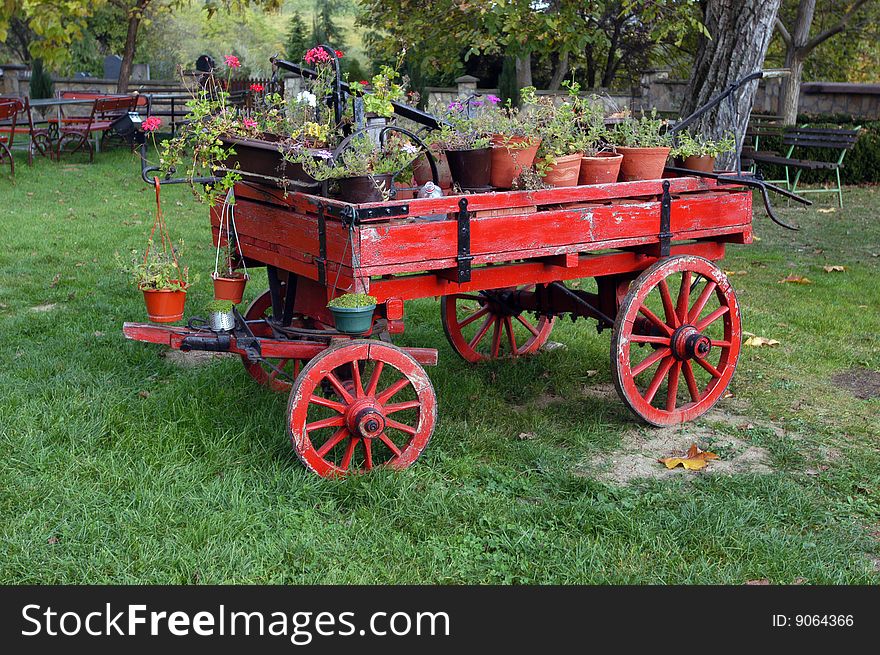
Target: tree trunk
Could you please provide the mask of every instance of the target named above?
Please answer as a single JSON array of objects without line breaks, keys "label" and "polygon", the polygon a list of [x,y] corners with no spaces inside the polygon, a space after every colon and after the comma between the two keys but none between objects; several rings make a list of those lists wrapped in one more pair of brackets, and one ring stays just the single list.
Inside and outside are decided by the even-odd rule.
[{"label": "tree trunk", "polygon": [[518,89],[530,86],[533,86],[532,79],[531,54],[532,53],[528,52],[520,56],[517,56],[515,61],[516,81]]},{"label": "tree trunk", "polygon": [[783,79],[777,112],[785,124],[792,125],[796,123],[798,105],[803,68],[807,53],[805,49],[808,42],[816,4],[816,0],[800,0],[796,14],[795,25],[787,40],[785,65],[791,72],[789,76]]},{"label": "tree trunk", "polygon": [[586,81],[588,88],[592,89],[595,88],[596,76],[597,75],[596,66],[594,55],[594,46],[591,44],[585,48],[586,66]]},{"label": "tree trunk", "polygon": [[548,87],[548,90],[553,91],[558,91],[561,85],[561,83],[569,71],[569,53],[565,52],[560,58]]},{"label": "tree trunk", "polygon": [[127,34],[123,54],[117,86],[117,93],[123,94],[128,92],[128,89],[136,47],[137,35],[142,18],[144,9],[150,0],[138,0],[136,4],[129,13]]},{"label": "tree trunk", "polygon": [[[773,30],[774,24],[781,0],[707,0],[704,21],[712,39],[702,38],[692,76],[681,109],[681,116],[686,117],[732,84],[751,73],[761,69]],[[742,88],[734,94],[733,103],[725,101],[705,114],[692,125],[692,130],[711,139],[718,139],[729,133],[734,133],[740,148],[745,134],[757,85],[757,81]],[[728,153],[719,158],[719,164],[725,168],[732,168],[735,161],[735,153]]]}]

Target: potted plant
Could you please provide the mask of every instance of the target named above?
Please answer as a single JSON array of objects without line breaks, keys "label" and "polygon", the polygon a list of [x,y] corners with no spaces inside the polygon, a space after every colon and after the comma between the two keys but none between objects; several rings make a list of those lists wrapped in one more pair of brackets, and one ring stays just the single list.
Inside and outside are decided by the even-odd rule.
[{"label": "potted plant", "polygon": [[234,212],[235,198],[233,192],[229,190],[223,204],[220,215],[220,222],[217,240],[215,266],[212,276],[215,300],[227,300],[236,305],[242,301],[244,290],[249,278],[246,268],[242,271],[236,270],[236,264],[243,262],[243,254],[240,250],[239,237],[235,227]]},{"label": "potted plant", "polygon": [[615,126],[611,139],[618,153],[623,155],[620,172],[620,177],[625,181],[656,179],[661,177],[671,149],[672,138],[664,131],[668,121],[657,118],[657,113],[655,108],[649,115],[642,114],[640,118],[628,117]]},{"label": "potted plant", "polygon": [[694,136],[686,131],[676,135],[676,144],[670,153],[678,162],[681,168],[710,173],[713,172],[716,158],[723,153],[732,151],[735,147],[735,139],[729,134],[717,141],[708,139],[700,135]]},{"label": "potted plant", "polygon": [[491,164],[491,154],[490,139],[485,130],[485,124],[470,115],[472,110],[468,101],[457,100],[448,104],[445,111],[445,124],[438,130],[429,135],[429,145],[436,145],[444,154],[448,163],[453,183],[464,190],[488,190],[490,186]]},{"label": "potted plant", "polygon": [[499,106],[500,98],[490,94],[483,100],[473,100],[472,105],[483,106],[481,117],[486,124],[485,131],[490,134],[491,148],[491,166],[490,183],[492,187],[499,189],[511,189],[514,180],[525,170],[530,168],[533,164],[541,139],[535,132],[534,124],[522,116],[517,108],[513,107],[510,99],[504,106]]},{"label": "potted plant", "polygon": [[155,248],[151,238],[146,251],[142,254],[135,250],[131,262],[127,265],[123,265],[123,270],[132,276],[135,285],[143,294],[149,321],[157,323],[169,323],[178,321],[183,317],[186,295],[189,284],[187,267],[180,268],[177,258],[177,253],[172,246],[162,250]]},{"label": "potted plant", "polygon": [[583,133],[582,144],[583,156],[581,160],[578,182],[579,185],[586,185],[612,183],[616,182],[623,157],[608,145],[608,132],[605,126],[604,109],[599,100],[584,105],[581,114],[581,121]]},{"label": "potted plant", "polygon": [[361,334],[371,329],[373,316],[377,300],[374,296],[362,293],[346,293],[331,300],[327,306],[333,316],[336,330],[346,334]]},{"label": "potted plant", "polygon": [[207,305],[206,309],[209,314],[209,325],[211,329],[216,332],[223,332],[232,330],[235,326],[235,318],[233,310],[234,304],[228,300],[215,300]]},{"label": "potted plant", "polygon": [[550,97],[537,97],[534,87],[525,87],[520,94],[524,103],[530,106],[530,118],[534,120],[541,139],[535,159],[535,167],[545,183],[553,187],[577,186],[583,151],[583,132],[579,117],[579,107],[576,100],[579,87],[575,84],[569,86],[569,97],[557,106]]}]

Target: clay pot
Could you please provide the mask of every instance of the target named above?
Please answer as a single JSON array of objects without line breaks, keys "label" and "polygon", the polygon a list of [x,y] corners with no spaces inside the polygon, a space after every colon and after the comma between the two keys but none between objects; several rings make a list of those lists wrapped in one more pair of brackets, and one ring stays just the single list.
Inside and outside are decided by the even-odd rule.
[{"label": "clay pot", "polygon": [[617,152],[623,155],[619,178],[622,181],[648,180],[661,178],[670,151],[670,147],[641,148],[617,146]]},{"label": "clay pot", "polygon": [[581,160],[580,171],[578,181],[578,185],[587,185],[613,183],[617,181],[623,156],[619,154],[608,152],[600,152],[593,156],[584,156]]},{"label": "clay pot", "polygon": [[237,273],[232,276],[224,276],[212,274],[215,300],[228,300],[235,304],[241,303],[244,291],[248,278],[244,273]]},{"label": "clay pot", "polygon": [[557,157],[555,163],[551,165],[543,176],[543,181],[550,186],[556,187],[577,186],[581,165],[582,153],[578,152],[573,154]]},{"label": "clay pot", "polygon": [[[442,189],[449,189],[452,185],[452,178],[447,159],[445,153],[432,148],[432,152],[438,169],[439,185]],[[432,179],[430,166],[426,155],[422,154],[415,161],[413,165],[413,172],[415,180],[418,186],[422,186]]]},{"label": "clay pot", "polygon": [[486,188],[490,185],[491,165],[491,147],[465,150],[445,150],[453,182],[457,184],[463,189],[479,189]]},{"label": "clay pot", "polygon": [[374,175],[365,175],[339,179],[339,197],[342,201],[354,204],[373,202],[380,202],[384,200],[381,188],[389,192],[392,188],[392,175],[388,174]]},{"label": "clay pot", "polygon": [[186,294],[186,290],[159,289],[142,289],[146,306],[147,313],[150,321],[156,323],[170,323],[178,321],[183,317]]},{"label": "clay pot", "polygon": [[490,185],[499,189],[510,189],[515,179],[525,170],[531,167],[541,140],[537,138],[517,137],[511,137],[507,138],[503,135],[493,135],[492,140]]},{"label": "clay pot", "polygon": [[681,168],[685,168],[691,170],[708,173],[714,172],[715,157],[709,156],[691,156],[684,159],[681,163]]}]

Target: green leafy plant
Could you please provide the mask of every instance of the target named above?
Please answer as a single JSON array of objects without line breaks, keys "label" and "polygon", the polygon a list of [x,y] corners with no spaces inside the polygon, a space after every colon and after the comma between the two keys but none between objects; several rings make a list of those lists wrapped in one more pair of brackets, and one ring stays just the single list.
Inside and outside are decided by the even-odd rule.
[{"label": "green leafy plant", "polygon": [[347,293],[334,298],[328,303],[328,307],[345,308],[355,308],[370,307],[376,305],[377,301],[377,297],[362,293]]},{"label": "green leafy plant", "polygon": [[644,148],[671,147],[672,143],[672,137],[664,131],[669,121],[657,118],[657,110],[653,109],[650,114],[643,114],[638,118],[630,116],[615,126],[609,137],[613,144],[628,147]]},{"label": "green leafy plant", "polygon": [[393,116],[394,112],[392,101],[401,101],[405,99],[406,91],[406,79],[401,77],[400,73],[389,65],[382,65],[378,74],[372,76],[368,89],[362,89],[362,95],[364,103],[364,110],[369,113],[374,113],[379,116],[389,118]]},{"label": "green leafy plant", "polygon": [[674,157],[681,159],[703,156],[716,157],[724,153],[729,152],[734,150],[736,145],[733,135],[728,133],[721,140],[710,140],[701,135],[694,136],[687,132],[683,132],[674,136],[677,142],[670,154]]},{"label": "green leafy plant", "polygon": [[[141,290],[162,290],[181,291],[185,290],[190,286],[189,281],[188,267],[180,267],[171,253],[165,253],[155,248],[153,242],[150,240],[146,259],[140,251],[132,249],[129,263],[116,258],[124,272],[131,276],[136,287]],[[177,247],[174,252],[179,255],[181,247]]]},{"label": "green leafy plant", "polygon": [[206,311],[213,313],[227,313],[232,311],[234,306],[234,302],[227,300],[214,300],[206,305]]},{"label": "green leafy plant", "polygon": [[365,133],[355,136],[335,160],[330,157],[316,157],[314,153],[299,158],[306,171],[317,180],[339,179],[362,176],[378,176],[398,173],[410,165],[419,154],[421,150],[400,134],[388,132],[382,146]]}]

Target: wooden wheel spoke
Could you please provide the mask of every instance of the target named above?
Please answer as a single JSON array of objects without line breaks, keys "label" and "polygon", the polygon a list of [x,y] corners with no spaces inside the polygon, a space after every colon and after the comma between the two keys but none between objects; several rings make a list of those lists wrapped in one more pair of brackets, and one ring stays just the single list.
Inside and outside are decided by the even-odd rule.
[{"label": "wooden wheel spoke", "polygon": [[472,294],[456,294],[456,300],[465,300],[474,301],[478,302],[483,303],[485,302],[485,298],[481,296]]},{"label": "wooden wheel spoke", "polygon": [[702,395],[700,392],[693,371],[691,361],[683,361],[683,370],[687,386],[692,399],[695,403],[701,401]]},{"label": "wooden wheel spoke", "polygon": [[671,355],[671,348],[660,348],[648,356],[638,364],[632,368],[632,377],[634,378],[649,368],[654,364],[664,358]]},{"label": "wooden wheel spoke", "polygon": [[386,416],[389,414],[407,410],[419,408],[421,404],[417,398],[416,400],[409,401],[393,404],[389,404],[385,405],[383,411]]},{"label": "wooden wheel spoke", "polygon": [[333,372],[328,372],[325,377],[330,383],[339,395],[346,403],[351,404],[354,399],[344,387],[340,381]]},{"label": "wooden wheel spoke", "polygon": [[681,283],[677,300],[677,314],[681,325],[687,320],[687,316],[689,301],[691,290],[691,273],[688,269],[682,272]]},{"label": "wooden wheel spoke", "polygon": [[516,316],[517,320],[530,332],[536,337],[539,336],[539,330],[535,327],[526,319],[520,314]]},{"label": "wooden wheel spoke", "polygon": [[652,323],[663,331],[667,335],[671,336],[674,330],[660,319],[660,318],[644,305],[639,306],[639,312],[645,316]]},{"label": "wooden wheel spoke", "polygon": [[486,307],[482,307],[474,312],[458,323],[459,328],[463,328],[482,317],[486,315],[490,310]]},{"label": "wooden wheel spoke", "polygon": [[380,394],[376,396],[377,403],[384,405],[395,395],[411,383],[408,378],[404,377],[393,384]]},{"label": "wooden wheel spoke", "polygon": [[508,343],[512,357],[518,355],[518,348],[514,331],[512,320],[510,316],[504,317],[504,327],[508,336]]},{"label": "wooden wheel spoke", "polygon": [[316,451],[318,455],[323,458],[325,455],[349,434],[346,427],[342,427],[335,433]]},{"label": "wooden wheel spoke", "polygon": [[386,418],[386,428],[393,428],[401,431],[406,433],[410,435],[414,435],[417,433],[417,429],[415,428],[395,420]]},{"label": "wooden wheel spoke", "polygon": [[729,306],[723,305],[709,314],[703,319],[695,325],[696,329],[701,332],[705,330],[710,325],[719,318],[729,312]]},{"label": "wooden wheel spoke", "polygon": [[726,349],[731,347],[731,342],[727,340],[711,340],[711,346]]},{"label": "wooden wheel spoke", "polygon": [[377,361],[370,378],[365,394],[368,397],[375,395],[379,380],[384,367],[384,362],[380,361]]},{"label": "wooden wheel spoke", "polygon": [[492,325],[495,317],[490,314],[483,323],[478,331],[468,344],[471,349],[475,349],[478,344],[485,336]]},{"label": "wooden wheel spoke", "polygon": [[316,430],[331,427],[338,427],[344,425],[344,416],[338,415],[308,423],[305,427],[307,433]]},{"label": "wooden wheel spoke", "polygon": [[344,470],[348,470],[350,467],[354,452],[357,443],[361,439],[352,437],[349,441],[345,453],[341,462],[340,467]]},{"label": "wooden wheel spoke", "polygon": [[668,285],[665,279],[661,279],[658,284],[667,324],[671,325],[673,328],[677,328],[680,324],[676,311],[674,307]]},{"label": "wooden wheel spoke", "polygon": [[629,339],[631,342],[640,343],[651,343],[669,346],[671,342],[671,338],[651,335],[646,335],[632,334]]},{"label": "wooden wheel spoke", "polygon": [[666,404],[666,411],[672,412],[676,409],[677,396],[682,365],[682,361],[676,361],[670,371],[668,380]]},{"label": "wooden wheel spoke", "polygon": [[721,372],[717,370],[714,366],[702,358],[696,357],[695,360],[700,366],[708,372],[715,378],[719,378],[722,376]]},{"label": "wooden wheel spoke", "polygon": [[716,283],[708,279],[706,285],[700,295],[695,302],[687,317],[687,323],[693,323],[698,319],[710,297],[717,287]]},{"label": "wooden wheel spoke", "polygon": [[362,386],[360,366],[359,365],[359,360],[353,360],[351,363],[352,378],[355,395],[358,399],[364,396],[364,391]]},{"label": "wooden wheel spoke", "polygon": [[378,438],[393,452],[395,456],[401,456],[401,451],[390,438],[383,432]]},{"label": "wooden wheel spoke", "polygon": [[309,402],[313,404],[329,408],[341,414],[346,411],[346,407],[344,404],[313,394],[310,397]]},{"label": "wooden wheel spoke", "polygon": [[649,404],[651,404],[663,380],[673,365],[675,360],[670,355],[663,360],[655,373],[648,387],[645,392],[644,397],[645,401]]},{"label": "wooden wheel spoke", "polygon": [[493,358],[498,358],[500,352],[501,336],[501,317],[496,317],[493,324],[493,334],[492,339],[491,354]]},{"label": "wooden wheel spoke", "polygon": [[373,467],[373,462],[371,446],[371,439],[363,439],[362,442],[363,442],[365,458],[365,468],[370,471]]},{"label": "wooden wheel spoke", "polygon": [[284,368],[290,360],[288,359],[283,359],[278,361],[277,365],[272,365],[269,374],[268,378],[271,382],[271,380],[275,380],[279,374],[281,374]]}]

